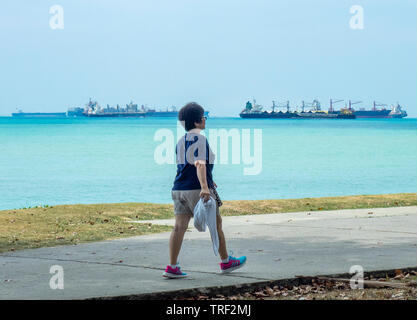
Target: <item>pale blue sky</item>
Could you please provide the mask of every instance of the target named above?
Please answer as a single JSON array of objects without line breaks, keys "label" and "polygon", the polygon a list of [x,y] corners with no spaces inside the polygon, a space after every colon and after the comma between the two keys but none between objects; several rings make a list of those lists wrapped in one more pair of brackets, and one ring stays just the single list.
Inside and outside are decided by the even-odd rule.
[{"label": "pale blue sky", "polygon": [[[134,102],[159,108],[174,105],[179,107],[190,101],[197,101],[209,110],[213,116],[237,116],[247,100],[255,97],[259,103],[269,106],[272,100],[283,101],[290,100],[293,105],[318,98],[324,107],[328,107],[329,97],[364,101],[363,107],[369,107],[374,99],[389,104],[399,101],[412,117],[417,117],[416,92],[417,60],[417,0],[368,0],[364,1],[326,0],[174,0],[147,0],[135,1],[79,0],[33,1],[5,0],[0,2],[0,115],[7,115],[19,108],[27,112],[41,111],[45,112],[64,111],[68,108],[85,104],[90,96],[97,99],[101,105]],[[56,4],[64,8],[64,30],[52,30],[49,26],[49,7]],[[349,11],[352,5],[362,5],[364,9],[364,30],[352,30],[349,26],[351,15]]]}]

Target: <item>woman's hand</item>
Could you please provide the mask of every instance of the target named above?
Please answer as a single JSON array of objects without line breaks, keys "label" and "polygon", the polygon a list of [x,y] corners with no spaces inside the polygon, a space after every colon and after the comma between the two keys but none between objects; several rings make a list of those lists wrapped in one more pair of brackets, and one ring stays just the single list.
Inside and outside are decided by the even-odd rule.
[{"label": "woman's hand", "polygon": [[204,203],[206,203],[210,198],[210,192],[208,188],[202,188],[200,194],[200,198],[203,198]]}]

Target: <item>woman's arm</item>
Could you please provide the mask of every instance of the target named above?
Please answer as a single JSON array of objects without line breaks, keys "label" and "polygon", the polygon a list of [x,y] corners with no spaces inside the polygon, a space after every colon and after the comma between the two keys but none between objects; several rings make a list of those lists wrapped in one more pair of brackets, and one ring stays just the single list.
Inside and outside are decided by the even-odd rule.
[{"label": "woman's arm", "polygon": [[206,164],[204,160],[198,160],[194,163],[197,169],[197,176],[199,180],[201,187],[200,198],[204,198],[204,202],[208,201],[210,197],[210,193],[207,182],[206,171]]}]

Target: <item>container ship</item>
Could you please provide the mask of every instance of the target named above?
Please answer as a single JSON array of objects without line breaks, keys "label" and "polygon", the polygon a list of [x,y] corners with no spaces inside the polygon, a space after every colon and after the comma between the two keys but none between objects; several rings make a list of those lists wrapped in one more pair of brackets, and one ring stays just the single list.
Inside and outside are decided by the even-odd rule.
[{"label": "container ship", "polygon": [[[22,118],[31,117],[45,117],[64,118],[69,117],[73,118],[78,117],[96,117],[94,118],[103,117],[178,117],[178,112],[174,106],[165,110],[158,110],[147,108],[143,105],[138,109],[138,105],[131,102],[124,108],[117,105],[113,107],[107,105],[106,108],[101,107],[96,101],[92,101],[90,97],[90,99],[83,109],[82,107],[69,108],[67,112],[51,113],[43,113],[39,112],[33,113],[27,113],[20,111],[16,113],[12,113],[12,117],[18,117]],[[205,111],[205,116],[208,116],[209,111]]]},{"label": "container ship", "polygon": [[[265,118],[288,119],[355,119],[356,117],[352,110],[345,108],[339,111],[335,111],[331,108],[327,111],[322,110],[320,102],[316,99],[312,103],[306,104],[303,100],[301,108],[301,111],[290,111],[289,100],[283,105],[277,105],[274,100],[270,111],[264,110],[262,106],[256,103],[255,98],[252,104],[249,100],[246,104],[246,107],[239,114],[241,118]],[[285,108],[285,111],[274,111],[279,108]],[[307,112],[306,109],[310,109]]]}]

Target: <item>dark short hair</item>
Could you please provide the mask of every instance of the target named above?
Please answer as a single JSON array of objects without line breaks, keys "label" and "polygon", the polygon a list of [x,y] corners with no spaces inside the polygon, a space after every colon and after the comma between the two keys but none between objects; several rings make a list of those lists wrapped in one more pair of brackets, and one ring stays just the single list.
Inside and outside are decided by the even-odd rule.
[{"label": "dark short hair", "polygon": [[186,132],[195,128],[195,124],[193,123],[200,123],[202,120],[203,115],[204,117],[204,109],[198,104],[194,102],[189,102],[191,103],[188,103],[183,107],[179,110],[178,117],[179,121],[184,121],[184,125]]}]

